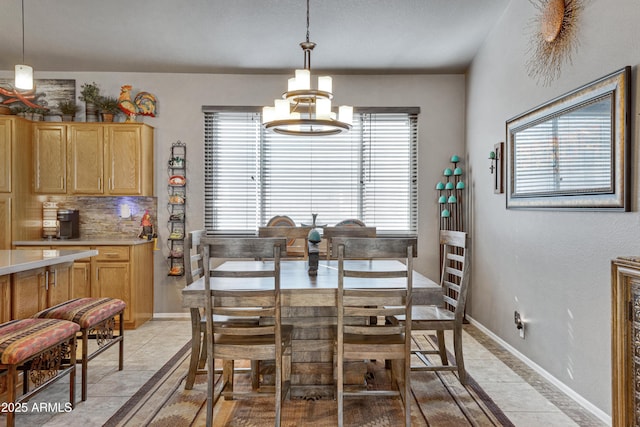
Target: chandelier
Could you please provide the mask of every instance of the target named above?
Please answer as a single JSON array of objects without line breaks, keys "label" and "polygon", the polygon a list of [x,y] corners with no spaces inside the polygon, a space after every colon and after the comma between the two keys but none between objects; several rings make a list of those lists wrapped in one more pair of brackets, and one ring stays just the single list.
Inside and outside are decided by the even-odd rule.
[{"label": "chandelier", "polygon": [[24,32],[24,0],[22,0],[22,64],[15,65],[15,87],[18,89],[29,90],[33,90],[33,67],[24,64],[24,53],[25,49]]},{"label": "chandelier", "polygon": [[339,134],[350,130],[352,125],[353,107],[349,106],[339,106],[337,118],[331,107],[332,93],[332,77],[319,75],[317,89],[311,89],[311,72],[310,67],[311,51],[317,45],[309,40],[309,0],[307,0],[306,42],[299,43],[304,53],[304,69],[295,69],[295,77],[288,79],[288,90],[284,92],[281,99],[276,99],[273,106],[267,106],[263,108],[262,122],[265,129],[279,134],[297,136],[322,136]]}]

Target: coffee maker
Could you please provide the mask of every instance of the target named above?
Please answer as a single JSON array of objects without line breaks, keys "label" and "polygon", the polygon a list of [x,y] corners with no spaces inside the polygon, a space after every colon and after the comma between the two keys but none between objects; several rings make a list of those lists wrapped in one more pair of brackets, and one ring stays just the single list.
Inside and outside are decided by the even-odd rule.
[{"label": "coffee maker", "polygon": [[58,233],[57,237],[60,239],[74,239],[79,238],[79,210],[66,210],[58,210],[57,213],[58,229]]}]

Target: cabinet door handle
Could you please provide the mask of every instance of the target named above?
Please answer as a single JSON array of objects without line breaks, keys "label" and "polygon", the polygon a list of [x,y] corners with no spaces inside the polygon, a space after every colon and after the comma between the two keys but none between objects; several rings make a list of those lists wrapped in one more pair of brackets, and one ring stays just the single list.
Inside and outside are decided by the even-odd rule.
[{"label": "cabinet door handle", "polygon": [[45,290],[47,290],[48,292],[49,284],[49,270],[45,271]]},{"label": "cabinet door handle", "polygon": [[101,190],[102,190],[102,180],[99,176],[98,181],[98,189]]},{"label": "cabinet door handle", "polygon": [[53,273],[53,286],[56,287],[57,287],[57,270],[54,270]]},{"label": "cabinet door handle", "polygon": [[104,253],[104,256],[110,258],[115,258],[119,256],[119,254],[117,253]]}]

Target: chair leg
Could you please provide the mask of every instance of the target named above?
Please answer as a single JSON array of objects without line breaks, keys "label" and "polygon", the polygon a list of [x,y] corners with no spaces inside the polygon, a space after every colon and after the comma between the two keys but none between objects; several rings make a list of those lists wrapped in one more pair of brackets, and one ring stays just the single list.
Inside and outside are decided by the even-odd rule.
[{"label": "chair leg", "polygon": [[445,335],[443,330],[438,330],[436,331],[438,344],[438,349],[441,360],[442,365],[448,365],[448,360],[446,352]]},{"label": "chair leg", "polygon": [[252,360],[250,361],[251,367],[251,375],[250,373],[252,390],[258,390],[260,386],[259,369],[260,371],[260,361],[258,360]]},{"label": "chair leg", "polygon": [[[81,331],[82,335],[82,343],[81,378],[81,400],[86,402],[87,396],[87,390],[88,360],[88,336],[89,332],[86,328]],[[122,318],[121,320],[120,320],[122,325]]]},{"label": "chair leg", "polygon": [[338,415],[338,427],[343,427],[344,409],[344,361],[341,353],[341,349],[338,349],[337,366],[337,393]]},{"label": "chair leg", "polygon": [[204,369],[206,365],[207,355],[207,350],[206,345],[204,345],[206,341],[206,331],[202,329],[202,343],[200,353],[200,360],[198,363],[198,369]]},{"label": "chair leg", "polygon": [[275,367],[275,423],[275,427],[280,427],[281,423],[282,394],[282,358],[278,359],[276,356]]},{"label": "chair leg", "polygon": [[[71,405],[71,409],[75,409],[75,395],[76,373],[76,361],[77,339],[75,335],[70,342],[70,365],[74,368],[69,372],[70,389],[69,391],[70,395],[69,400]],[[85,379],[86,378],[82,377],[81,379],[84,383]]]},{"label": "chair leg", "polygon": [[464,365],[462,343],[462,330],[460,327],[454,329],[453,333],[454,343],[454,350],[456,362],[458,369],[458,373],[461,384],[466,385],[466,373]]},{"label": "chair leg", "polygon": [[[8,372],[6,386],[7,384],[7,402],[12,403],[16,401],[16,389],[15,391],[17,380],[17,366],[12,364],[9,368]],[[15,423],[15,412],[10,410],[7,414],[7,427],[14,427]],[[24,381],[28,381],[25,373]]]},{"label": "chair leg", "polygon": [[[191,309],[192,344],[188,374],[185,383],[185,390],[192,390],[195,380],[197,371],[201,362],[206,362],[206,355],[204,359],[200,357],[201,348],[205,350],[206,346],[202,344],[205,342],[201,330],[201,325],[199,311],[198,309]],[[197,313],[197,316],[193,313]]]},{"label": "chair leg", "polygon": [[119,337],[121,338],[119,342],[119,371],[123,371],[124,359],[124,309],[119,315]]},{"label": "chair leg", "polygon": [[[234,360],[223,360],[223,378],[224,390],[232,393],[234,389]],[[233,395],[228,395],[230,396],[225,396],[225,400],[233,400]]]}]

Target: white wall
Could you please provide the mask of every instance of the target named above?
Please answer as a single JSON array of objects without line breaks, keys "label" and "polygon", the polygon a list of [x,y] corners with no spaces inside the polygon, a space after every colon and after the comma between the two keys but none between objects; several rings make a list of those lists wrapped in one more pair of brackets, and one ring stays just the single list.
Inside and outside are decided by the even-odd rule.
[{"label": "white wall", "polygon": [[[561,77],[546,88],[527,76],[525,64],[528,59],[530,19],[538,13],[529,1],[513,0],[474,60],[467,78],[467,129],[466,144],[472,178],[473,220],[473,256],[471,301],[467,313],[520,352],[607,414],[611,413],[610,310],[610,260],[620,255],[636,255],[640,250],[640,218],[638,214],[637,121],[637,65],[640,58],[640,4],[637,0],[601,1],[585,1],[585,8],[578,24],[579,45],[572,62],[563,66]],[[505,210],[505,196],[493,194],[488,155],[494,144],[505,139],[505,121],[544,102],[621,68],[626,65],[633,65],[631,132],[632,213],[533,211]],[[514,310],[518,310],[527,322],[526,339],[519,338],[513,319]]]},{"label": "white wall", "polygon": [[[122,84],[132,84],[134,92],[142,90],[155,94],[158,100],[158,114],[156,118],[145,117],[143,121],[155,127],[155,187],[158,200],[158,218],[159,250],[155,258],[155,313],[182,313],[180,289],[185,285],[182,278],[166,277],[167,267],[165,259],[169,252],[164,243],[169,234],[165,225],[168,218],[167,206],[167,164],[171,144],[179,140],[187,144],[188,205],[187,230],[203,227],[203,116],[201,109],[203,105],[270,105],[286,88],[288,75],[226,75],[127,73],[81,73],[43,72],[36,69],[35,78],[75,79],[78,93],[82,83],[96,81],[104,94],[118,96]],[[402,75],[398,76],[334,76],[335,105],[346,104],[357,106],[420,106],[419,127],[419,257],[416,263],[418,271],[438,279],[437,233],[439,220],[435,184],[439,179],[444,168],[450,166],[449,159],[452,154],[458,154],[463,159],[465,86],[463,75],[443,75],[423,76]],[[0,72],[0,77],[12,78],[11,71]]]}]

